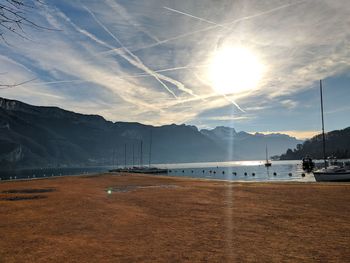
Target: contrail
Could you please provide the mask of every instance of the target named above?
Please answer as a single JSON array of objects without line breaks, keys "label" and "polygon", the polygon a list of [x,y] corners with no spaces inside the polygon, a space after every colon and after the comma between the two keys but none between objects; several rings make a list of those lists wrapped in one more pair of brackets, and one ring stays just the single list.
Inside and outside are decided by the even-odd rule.
[{"label": "contrail", "polygon": [[[170,68],[155,70],[154,71],[154,72],[159,73],[164,72],[175,71],[182,70],[193,69],[209,67],[209,65],[207,64],[202,64],[204,65],[190,66],[182,66]],[[137,77],[147,76],[150,74],[146,74],[142,73],[140,74],[134,75],[132,76]]]},{"label": "contrail", "polygon": [[209,103],[213,102],[213,99],[220,98],[222,98],[234,106],[239,110],[244,113],[246,113],[246,111],[241,108],[235,101],[227,97],[226,95],[217,93],[211,93],[211,94],[194,97],[189,98],[181,100],[174,101],[173,103],[169,104],[169,107],[179,105],[177,104],[182,104],[186,103],[195,102],[200,100],[203,102],[209,102]]},{"label": "contrail", "polygon": [[122,49],[123,48],[116,48],[99,39],[94,35],[87,31],[83,29],[70,20],[70,18],[65,15],[61,12],[58,12],[57,14],[68,23],[77,31],[87,37],[101,45],[102,45],[115,51],[116,53],[118,49],[121,53]]},{"label": "contrail", "polygon": [[[69,83],[91,82],[93,82],[97,81],[92,79],[88,80],[75,79],[75,80],[56,81],[41,82],[35,83],[30,84],[30,86],[37,86],[54,84]],[[148,103],[144,103],[143,101],[139,100],[135,103],[135,99],[131,100],[125,96],[121,97],[127,102],[129,102],[133,104],[137,104],[138,106],[142,106],[144,108],[148,108],[152,110],[156,110],[162,112],[164,111],[160,108]],[[27,85],[29,83],[24,83],[23,86]],[[119,79],[121,78],[117,77],[115,78],[119,78]],[[48,94],[47,96],[49,96]],[[54,96],[53,94],[52,96]],[[57,97],[56,95],[55,97]]]},{"label": "contrail", "polygon": [[94,14],[85,6],[84,7],[91,15],[94,19],[111,37],[117,41],[117,42],[122,48],[130,57],[129,58],[126,54],[122,54],[121,52],[116,53],[121,56],[133,65],[143,70],[147,73],[152,76],[158,81],[162,84],[162,86],[166,89],[176,98],[178,98],[177,97],[174,92],[169,89],[168,86],[161,80],[164,80],[174,85],[179,89],[191,95],[196,96],[191,89],[186,88],[182,83],[166,76],[158,74],[154,71],[145,66],[141,60],[123,45],[119,39],[104,25],[100,22]]},{"label": "contrail", "polygon": [[136,24],[133,18],[132,20],[132,18],[124,8],[125,7],[123,7],[115,1],[107,0],[108,3],[110,7],[114,10],[120,15],[122,19],[126,20],[128,23],[142,32],[146,35],[151,39],[157,43],[160,41],[157,37],[149,32],[143,28],[137,23]]},{"label": "contrail", "polygon": [[[49,84],[53,84],[72,83],[91,82],[92,82],[96,81],[93,79],[73,79],[69,80],[49,81],[43,82],[31,83],[31,86],[36,86]],[[152,75],[145,73],[142,73],[138,74],[131,75],[117,76],[113,76],[121,80],[127,79],[138,78],[153,77]],[[186,67],[188,66],[169,68],[165,69],[155,70],[154,72],[158,73],[159,72],[163,72],[174,71],[184,69],[188,69],[204,67],[207,65],[202,65],[204,66],[196,66]],[[25,83],[21,83],[21,85],[25,85],[29,83],[26,82]]]},{"label": "contrail", "polygon": [[[239,110],[244,113],[246,113],[235,101],[229,98],[224,94],[217,94],[223,97],[224,99],[232,104]],[[195,77],[202,83],[207,86],[211,86],[207,84],[209,83],[207,83],[199,76],[195,73],[194,72]]]},{"label": "contrail", "polygon": [[[53,81],[39,82],[30,84],[30,86],[37,86],[51,84],[57,84],[68,83],[72,83],[89,82],[93,82],[94,80],[90,79],[92,80],[73,79],[75,80],[69,80]],[[24,83],[27,84],[29,83]]]},{"label": "contrail", "polygon": [[[190,32],[175,36],[174,37],[163,40],[162,40],[157,43],[152,44],[143,46],[143,47],[132,49],[133,52],[142,50],[158,46],[166,43],[175,40],[183,38],[199,33],[211,30],[217,28],[217,26],[212,26],[210,27],[209,27],[195,31]],[[112,53],[120,48],[116,48],[108,51],[104,51],[99,53],[100,54],[107,54]]]},{"label": "contrail", "polygon": [[262,12],[257,14],[248,16],[234,20],[230,22],[224,23],[224,25],[227,24],[231,24],[239,22],[245,20],[247,20],[258,17],[271,13],[272,13],[281,9],[287,8],[292,6],[301,4],[307,1],[302,1],[298,2],[289,4],[282,5],[272,9],[265,11]]},{"label": "contrail", "polygon": [[229,98],[224,94],[221,95],[227,100],[227,101],[231,103],[238,108],[241,112],[246,113],[246,111],[245,111],[233,100]]},{"label": "contrail", "polygon": [[[189,32],[182,34],[163,40],[162,40],[157,43],[152,44],[143,46],[143,47],[132,49],[133,52],[142,50],[158,46],[166,43],[193,35],[204,32],[221,27],[234,24],[245,20],[249,20],[255,18],[269,14],[282,9],[301,4],[307,1],[300,1],[300,2],[282,5],[278,7],[258,13],[253,15],[247,16],[223,23],[219,25],[215,25],[211,26],[201,29],[195,31]],[[102,52],[99,54],[106,54],[111,53],[115,50],[113,49],[109,51]]]},{"label": "contrail", "polygon": [[98,24],[114,39],[115,39],[120,46],[125,50],[127,54],[128,54],[133,58],[130,58],[126,55],[124,55],[120,53],[117,53],[120,55],[130,63],[135,66],[143,70],[153,76],[164,88],[176,98],[177,98],[176,94],[161,80],[160,79],[157,74],[156,74],[151,70],[143,64],[141,60],[127,49],[122,43],[108,28],[104,26],[90,10],[90,9],[85,6],[84,7]]},{"label": "contrail", "polygon": [[225,26],[211,21],[206,19],[195,16],[188,13],[182,12],[178,10],[164,6],[163,8],[173,12],[187,16],[198,20],[206,22],[210,24],[216,25],[217,26],[226,28]]}]

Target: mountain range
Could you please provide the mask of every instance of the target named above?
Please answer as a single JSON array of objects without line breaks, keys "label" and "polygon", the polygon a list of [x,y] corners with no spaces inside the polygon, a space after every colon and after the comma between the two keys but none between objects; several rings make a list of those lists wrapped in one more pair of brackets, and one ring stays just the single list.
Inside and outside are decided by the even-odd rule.
[{"label": "mountain range", "polygon": [[45,107],[29,105],[19,101],[0,98],[0,168],[49,167],[124,164],[148,164],[151,155],[151,163],[173,163],[265,159],[265,146],[268,145],[269,155],[278,155],[302,142],[295,138],[282,134],[274,134],[266,135],[258,133],[236,132],[235,128],[221,127],[199,130],[196,126],[175,124],[160,126],[153,126],[130,122],[111,122],[98,115],[86,115],[64,110],[56,107]]}]

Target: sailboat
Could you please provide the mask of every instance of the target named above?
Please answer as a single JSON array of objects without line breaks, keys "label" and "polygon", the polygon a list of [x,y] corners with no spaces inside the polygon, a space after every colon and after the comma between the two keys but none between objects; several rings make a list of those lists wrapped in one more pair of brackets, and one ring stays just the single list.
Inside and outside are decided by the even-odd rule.
[{"label": "sailboat", "polygon": [[331,165],[329,166],[327,165],[326,152],[324,125],[323,106],[322,80],[320,80],[320,92],[321,106],[322,128],[323,147],[323,151],[324,167],[313,172],[314,175],[317,182],[328,181],[350,181],[350,167],[346,167],[345,165]]},{"label": "sailboat", "polygon": [[132,167],[127,167],[127,144],[124,145],[124,170],[123,168],[119,169],[120,168],[108,170],[110,171],[109,172],[135,173],[150,174],[166,174],[168,173],[168,169],[164,169],[155,167],[151,167],[151,163],[152,143],[152,131],[150,135],[149,162],[148,167],[144,165],[143,164],[143,142],[141,139],[140,144],[140,150],[139,167],[135,166],[134,167],[135,162],[134,143],[132,146]]},{"label": "sailboat", "polygon": [[264,167],[269,167],[273,164],[268,160],[268,150],[266,145],[266,161],[264,165],[266,166]]}]

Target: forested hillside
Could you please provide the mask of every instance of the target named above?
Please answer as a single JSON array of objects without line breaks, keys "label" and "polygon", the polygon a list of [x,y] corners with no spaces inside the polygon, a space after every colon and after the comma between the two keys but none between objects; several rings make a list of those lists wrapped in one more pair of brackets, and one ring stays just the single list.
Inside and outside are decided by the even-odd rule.
[{"label": "forested hillside", "polygon": [[[350,158],[350,127],[341,130],[337,130],[326,133],[326,157],[333,156],[339,158],[339,159]],[[323,151],[322,134],[320,134],[315,136],[311,139],[306,141],[302,144],[298,144],[295,150],[288,149],[286,153],[281,155],[280,159],[285,160],[300,159],[307,155],[313,158],[318,159],[323,158]]]}]

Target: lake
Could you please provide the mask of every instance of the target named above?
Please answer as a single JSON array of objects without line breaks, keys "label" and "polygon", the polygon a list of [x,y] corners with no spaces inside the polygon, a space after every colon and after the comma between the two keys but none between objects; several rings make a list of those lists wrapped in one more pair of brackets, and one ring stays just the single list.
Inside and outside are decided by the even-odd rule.
[{"label": "lake", "polygon": [[272,166],[267,168],[263,165],[265,161],[243,161],[221,162],[197,163],[169,164],[159,164],[157,167],[170,169],[169,170],[168,176],[182,176],[198,178],[214,179],[234,181],[289,181],[314,182],[315,180],[313,174],[304,172],[300,160],[295,160],[291,161],[272,161]]},{"label": "lake", "polygon": [[[179,176],[199,178],[214,179],[236,181],[295,181],[306,182],[315,181],[314,177],[312,173],[307,173],[302,170],[301,161],[297,160],[298,161],[272,161],[272,166],[267,169],[264,165],[264,161],[243,161],[221,162],[193,163],[167,164],[152,164],[157,167],[169,169],[168,176]],[[113,167],[109,166],[101,166],[99,167],[60,168],[27,169],[10,171],[0,171],[0,176],[1,180],[9,180],[35,178],[39,178],[74,175],[104,173]]]}]

